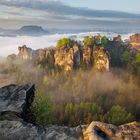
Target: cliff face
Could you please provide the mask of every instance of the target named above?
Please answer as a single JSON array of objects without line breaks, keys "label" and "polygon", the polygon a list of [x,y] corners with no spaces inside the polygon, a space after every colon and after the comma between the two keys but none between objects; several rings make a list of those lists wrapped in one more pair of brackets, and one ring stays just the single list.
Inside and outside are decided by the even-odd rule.
[{"label": "cliff face", "polygon": [[140,43],[140,34],[135,34],[131,36],[130,37],[130,43]]},{"label": "cliff face", "polygon": [[38,64],[45,65],[49,65],[51,68],[54,64],[54,60],[55,62],[54,57],[54,50],[49,48],[47,49],[32,50],[31,48],[26,47],[26,45],[22,45],[24,46],[18,48],[19,52],[18,56],[20,60],[32,60],[35,64],[40,65]]},{"label": "cliff face", "polygon": [[116,42],[122,42],[121,35],[117,35],[119,36],[113,38],[113,41]]},{"label": "cliff face", "polygon": [[[31,60],[35,62],[36,64],[47,65],[50,67],[58,66],[63,68],[66,71],[70,71],[76,68],[80,67],[81,64],[85,64],[87,66],[94,64],[96,69],[99,70],[103,70],[103,69],[108,71],[109,69],[109,60],[110,62],[109,56],[107,51],[103,48],[98,47],[98,50],[96,46],[83,46],[81,47],[76,44],[71,47],[69,46],[64,46],[59,48],[53,49],[45,49],[33,50],[29,48],[28,49],[25,45],[21,47],[19,47],[19,53],[18,55],[21,60]],[[93,57],[94,55],[94,59]],[[94,48],[96,49],[93,49]]]},{"label": "cliff face", "polygon": [[35,93],[34,92],[34,85],[26,85],[22,86],[14,85],[9,85],[0,89],[0,140],[32,140],[30,139],[37,140],[139,140],[140,138],[140,124],[136,122],[134,122],[127,124],[119,126],[115,126],[111,124],[108,124],[100,122],[92,122],[89,126],[87,125],[81,125],[76,127],[70,128],[71,127],[53,125],[41,126],[39,127],[27,122],[28,120],[28,112],[33,101]]},{"label": "cliff face", "polygon": [[110,55],[109,54],[104,48],[100,47],[94,47],[94,65],[95,69],[103,71],[109,71],[110,61]]},{"label": "cliff face", "polygon": [[140,52],[140,34],[135,34],[129,37],[131,38],[128,40],[130,40],[129,47],[132,51]]},{"label": "cliff face", "polygon": [[78,45],[75,44],[73,47],[67,47],[69,46],[65,47],[62,47],[58,49],[56,49],[55,58],[55,65],[61,66],[65,68],[63,69],[66,71],[71,71],[74,67],[78,67],[80,64],[81,60],[80,55],[80,51]]},{"label": "cliff face", "polygon": [[33,58],[33,50],[31,48],[27,48],[26,45],[21,46],[23,47],[18,47],[19,52],[18,57],[22,60],[32,60]]},{"label": "cliff face", "polygon": [[84,64],[89,65],[91,62],[93,50],[93,45],[92,47],[88,46],[84,45],[86,46],[83,46],[83,54],[82,52],[83,56],[83,63],[86,63]]}]

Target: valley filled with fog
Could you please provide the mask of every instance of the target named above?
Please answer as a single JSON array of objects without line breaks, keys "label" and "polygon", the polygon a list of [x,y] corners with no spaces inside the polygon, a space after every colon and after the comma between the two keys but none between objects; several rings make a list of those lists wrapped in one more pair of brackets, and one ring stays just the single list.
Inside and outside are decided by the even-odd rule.
[{"label": "valley filled with fog", "polygon": [[[67,37],[71,38],[75,40],[81,41],[85,36],[93,36],[99,34],[103,36],[105,35],[107,37],[111,40],[113,37],[117,36],[117,33],[107,32],[82,32],[84,33],[67,34],[51,34],[40,36],[17,36],[13,37],[7,36],[0,36],[0,55],[1,57],[5,57],[10,54],[14,53],[17,54],[18,52],[18,46],[26,45],[26,46],[31,48],[34,49],[41,49],[49,47],[56,46],[56,42],[61,38]],[[125,34],[121,34],[123,40],[129,39],[129,36],[132,34],[127,33]]]}]

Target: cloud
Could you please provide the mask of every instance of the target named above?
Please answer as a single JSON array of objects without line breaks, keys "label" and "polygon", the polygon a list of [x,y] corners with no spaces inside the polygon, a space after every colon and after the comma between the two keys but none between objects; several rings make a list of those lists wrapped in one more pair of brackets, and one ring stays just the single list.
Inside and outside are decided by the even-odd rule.
[{"label": "cloud", "polygon": [[80,29],[78,28],[85,29],[83,28],[89,29],[93,29],[94,27],[98,28],[99,26],[103,28],[106,28],[106,26],[116,26],[120,25],[122,26],[126,26],[131,24],[131,26],[139,27],[140,21],[140,15],[136,14],[129,13],[116,11],[102,10],[95,10],[86,8],[82,8],[74,7],[67,5],[59,0],[0,0],[0,27],[9,28],[19,28],[24,25],[34,24],[35,25],[40,25],[46,28],[58,28],[65,29],[63,28],[74,29]]},{"label": "cloud", "polygon": [[140,15],[136,14],[132,14],[123,12],[112,11],[106,10],[93,10],[86,8],[81,8],[73,7],[66,5],[60,1],[56,0],[24,0],[1,0],[0,3],[2,5],[18,7],[29,8],[33,9],[40,10],[48,12],[52,14],[65,15],[74,15],[88,17],[114,17],[129,18],[127,17],[136,18],[140,17]]}]

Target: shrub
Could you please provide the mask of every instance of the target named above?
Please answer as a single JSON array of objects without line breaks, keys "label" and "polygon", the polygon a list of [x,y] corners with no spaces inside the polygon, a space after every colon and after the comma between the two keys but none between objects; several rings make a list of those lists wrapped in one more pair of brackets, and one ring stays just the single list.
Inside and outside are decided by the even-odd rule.
[{"label": "shrub", "polygon": [[121,59],[122,63],[126,65],[127,64],[131,62],[132,58],[131,53],[128,51],[124,51],[122,55],[121,54]]},{"label": "shrub", "polygon": [[37,89],[37,94],[36,92],[37,96],[36,94],[37,97],[35,98],[37,98],[34,103],[33,108],[34,115],[36,116],[36,121],[34,122],[38,125],[45,125],[52,122],[53,120],[53,116],[51,103],[49,98],[45,98],[43,99],[42,97],[43,93],[42,95],[41,90]]},{"label": "shrub", "polygon": [[69,38],[63,38],[59,40],[58,39],[57,45],[58,49],[60,47],[66,46],[70,46],[70,47],[74,45],[75,41]]},{"label": "shrub", "polygon": [[[90,121],[95,121],[100,120],[100,118],[102,114],[102,108],[100,106],[93,102],[94,103],[90,102],[82,102],[78,103],[67,103],[64,109],[65,111],[63,113],[64,119],[63,123],[64,122],[69,125],[71,126],[75,126],[81,124],[86,124],[92,122]],[[59,118],[58,121],[60,120]]]},{"label": "shrub", "polygon": [[108,38],[104,36],[101,38],[101,44],[103,47],[107,47],[106,46],[108,43]]},{"label": "shrub", "polygon": [[84,37],[83,43],[85,44],[83,45],[90,46],[94,45],[94,37],[91,37],[88,36]]},{"label": "shrub", "polygon": [[109,123],[117,125],[119,125],[133,121],[134,118],[131,113],[128,113],[125,109],[125,108],[118,105],[114,105],[110,110],[105,116],[105,120]]}]

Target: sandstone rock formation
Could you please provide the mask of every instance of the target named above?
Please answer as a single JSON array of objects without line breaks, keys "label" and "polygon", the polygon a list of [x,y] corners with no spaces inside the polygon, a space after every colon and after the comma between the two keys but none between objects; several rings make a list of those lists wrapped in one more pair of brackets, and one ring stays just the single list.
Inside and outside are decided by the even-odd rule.
[{"label": "sandstone rock formation", "polygon": [[80,51],[78,45],[75,44],[75,45],[71,47],[69,46],[59,47],[61,48],[56,49],[55,58],[55,65],[57,65],[65,68],[63,69],[66,71],[70,71],[75,67],[73,66],[78,67],[80,64],[80,59],[81,61],[80,55]]},{"label": "sandstone rock formation", "polygon": [[130,37],[130,43],[140,43],[140,34],[135,34],[131,36]]},{"label": "sandstone rock formation", "polygon": [[130,40],[129,47],[131,50],[140,52],[140,34],[135,34],[131,36],[130,35]]},{"label": "sandstone rock formation", "polygon": [[[39,65],[39,64],[44,66],[46,65],[50,68],[55,66],[59,66],[60,67],[66,71],[70,71],[76,68],[80,67],[81,63],[86,65],[87,66],[91,65],[94,63],[96,69],[99,70],[103,70],[103,69],[108,71],[109,69],[109,65],[110,61],[108,52],[104,49],[99,47],[98,49],[94,48],[93,50],[94,46],[86,46],[86,45],[80,48],[81,47],[76,44],[72,45],[74,46],[64,46],[59,48],[53,49],[51,48],[50,50],[49,48],[45,49],[33,50],[29,48],[28,49],[25,45],[21,47],[19,47],[19,52],[18,57],[19,55],[20,60],[30,60],[34,61],[35,64]],[[93,57],[94,55],[94,59]]]},{"label": "sandstone rock formation", "polygon": [[54,66],[54,60],[55,62],[54,57],[54,49],[50,48],[44,49],[33,50],[30,48],[26,47],[26,45],[22,45],[24,46],[18,48],[19,52],[18,56],[20,60],[32,60],[34,63],[44,65],[49,65],[50,67]]},{"label": "sandstone rock formation", "polygon": [[116,42],[122,42],[121,35],[117,35],[119,36],[113,38],[113,41]]},{"label": "sandstone rock formation", "polygon": [[33,50],[31,48],[27,48],[26,45],[21,46],[23,47],[18,47],[19,52],[18,56],[20,60],[32,60],[33,58]]},{"label": "sandstone rock formation", "polygon": [[95,69],[103,71],[109,71],[110,61],[110,56],[108,52],[103,48],[101,47],[96,47],[95,45],[94,50],[94,55],[93,53],[94,59],[94,65]]},{"label": "sandstone rock formation", "polygon": [[84,140],[139,140],[140,138],[140,124],[135,122],[134,122],[127,124],[119,126],[118,127],[111,124],[109,124],[98,122],[92,122],[88,127],[84,133]]},{"label": "sandstone rock formation", "polygon": [[83,62],[87,64],[90,64],[92,58],[91,57],[93,56],[91,56],[93,52],[93,51],[90,46],[85,46],[87,45],[83,46]]},{"label": "sandstone rock formation", "polygon": [[131,123],[119,126],[116,126],[109,124],[98,122],[92,122],[85,130],[86,126],[86,125],[79,126],[71,128],[70,127],[53,125],[41,126],[36,126],[32,124],[27,122],[27,115],[31,104],[33,100],[34,92],[34,85],[30,84],[31,85],[19,86],[15,85],[11,85],[1,88],[0,89],[0,140],[140,140],[140,124],[136,122]]},{"label": "sandstone rock formation", "polygon": [[62,48],[57,49],[55,55],[55,65],[57,65],[61,67],[64,67],[64,70],[67,71],[71,71],[73,68],[74,62],[73,64],[74,58],[74,53],[72,48],[64,47],[60,47]]}]

